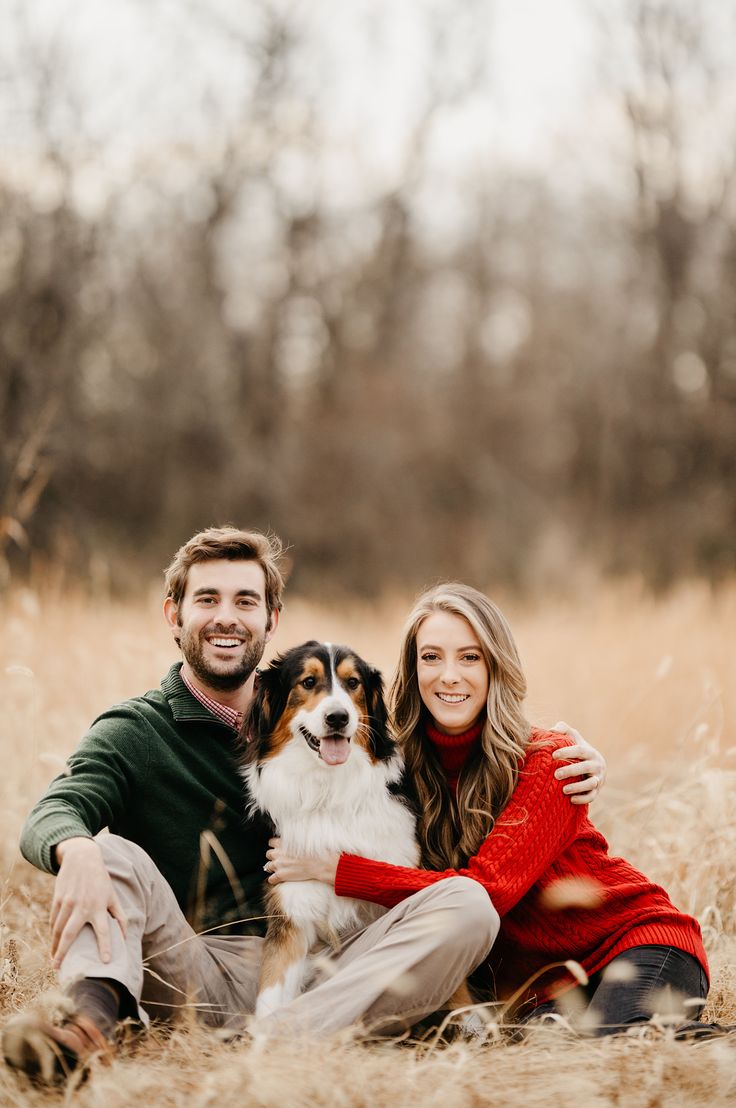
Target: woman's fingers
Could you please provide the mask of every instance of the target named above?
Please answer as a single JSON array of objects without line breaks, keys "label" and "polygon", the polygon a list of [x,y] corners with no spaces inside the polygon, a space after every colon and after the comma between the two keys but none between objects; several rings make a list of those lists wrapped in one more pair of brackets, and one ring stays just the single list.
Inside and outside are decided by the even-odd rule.
[{"label": "woman's fingers", "polygon": [[580,761],[590,759],[591,748],[586,745],[584,746],[577,744],[577,745],[561,747],[552,752],[552,756],[554,760],[573,760]]},{"label": "woman's fingers", "polygon": [[269,874],[267,882],[273,885],[283,882],[294,881],[318,881],[329,884],[334,885],[339,858],[339,854],[321,856],[295,856],[283,853],[279,850],[268,851],[270,857],[264,866],[264,870]]},{"label": "woman's fingers", "polygon": [[269,874],[268,883],[275,884],[284,879],[281,875],[284,870],[288,870],[289,862],[288,856],[284,856],[280,847],[280,839],[276,838],[271,838],[269,848],[266,852],[266,862],[263,868]]},{"label": "woman's fingers", "polygon": [[288,858],[281,858],[275,857],[275,852],[270,852],[271,858],[266,864],[265,868],[269,875],[267,881],[269,884],[274,885],[287,880],[294,879],[295,875],[292,871],[296,869],[294,861]]},{"label": "woman's fingers", "polygon": [[570,797],[570,803],[575,806],[589,805],[597,798],[598,794],[598,786],[592,791],[581,793]]},{"label": "woman's fingers", "polygon": [[[575,729],[571,727],[562,720],[553,729],[569,736],[573,741],[574,745],[557,749],[551,754],[554,760],[577,760],[581,764],[585,763],[592,764],[592,768],[586,768],[586,772],[592,772],[598,777],[600,786],[605,782],[607,773],[607,764],[603,755],[594,747]],[[566,776],[574,775],[574,771],[564,775]],[[559,770],[556,776],[560,779]]]},{"label": "woman's fingers", "polygon": [[571,761],[570,764],[559,767],[554,775],[557,780],[567,781],[562,790],[569,798],[573,805],[588,805],[597,797],[601,784],[600,765],[598,761],[586,757],[587,752],[576,746],[563,748],[554,752],[553,756],[569,759],[584,759]]},{"label": "woman's fingers", "polygon": [[591,760],[585,760],[581,761],[575,761],[568,765],[562,766],[556,770],[554,775],[557,780],[565,780],[571,778],[581,777],[587,775],[597,775],[597,763]]},{"label": "woman's fingers", "polygon": [[572,739],[577,744],[584,744],[585,741],[581,733],[564,721],[558,721],[551,730],[565,734]]},{"label": "woman's fingers", "polygon": [[595,794],[599,787],[599,780],[594,774],[587,777],[571,782],[564,786],[562,791],[567,795],[582,795],[589,793]]},{"label": "woman's fingers", "polygon": [[579,778],[565,785],[562,790],[565,795],[566,793],[572,805],[588,805],[597,797],[600,789],[600,780],[594,773],[583,778]]}]

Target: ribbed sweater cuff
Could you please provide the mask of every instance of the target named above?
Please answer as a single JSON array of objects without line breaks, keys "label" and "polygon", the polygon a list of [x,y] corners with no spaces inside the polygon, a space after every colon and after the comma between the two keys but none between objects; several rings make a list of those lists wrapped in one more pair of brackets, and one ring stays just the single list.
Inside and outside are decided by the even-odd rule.
[{"label": "ribbed sweater cuff", "polygon": [[337,895],[381,903],[381,891],[385,892],[386,864],[350,854],[341,854],[337,868],[335,882],[335,891]]},{"label": "ribbed sweater cuff", "polygon": [[70,838],[93,837],[86,828],[71,822],[67,824],[55,824],[52,830],[42,837],[36,840],[34,853],[36,857],[27,857],[29,861],[51,874],[56,874],[59,868],[53,853],[53,848],[59,843]]}]

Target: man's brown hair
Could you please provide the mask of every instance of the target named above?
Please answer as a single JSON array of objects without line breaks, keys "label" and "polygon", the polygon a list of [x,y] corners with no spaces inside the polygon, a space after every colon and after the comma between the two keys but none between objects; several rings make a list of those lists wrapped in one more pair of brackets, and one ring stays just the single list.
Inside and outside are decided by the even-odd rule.
[{"label": "man's brown hair", "polygon": [[282,595],[285,583],[278,563],[283,554],[283,545],[277,536],[254,531],[241,530],[229,525],[221,527],[211,527],[193,536],[177,551],[171,563],[165,571],[166,596],[171,598],[178,607],[185,593],[189,569],[195,564],[211,560],[255,561],[262,567],[265,578],[265,598],[268,615],[282,608]]}]

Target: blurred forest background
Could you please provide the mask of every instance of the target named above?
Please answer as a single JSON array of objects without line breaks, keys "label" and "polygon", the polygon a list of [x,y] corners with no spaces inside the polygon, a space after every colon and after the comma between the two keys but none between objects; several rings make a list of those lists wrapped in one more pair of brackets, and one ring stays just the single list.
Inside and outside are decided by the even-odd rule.
[{"label": "blurred forest background", "polygon": [[[364,596],[446,575],[518,587],[561,581],[575,569],[641,574],[656,589],[693,574],[721,580],[736,568],[736,483],[736,6],[732,0],[617,0],[578,3],[578,24],[588,43],[577,113],[557,122],[550,103],[549,133],[533,157],[516,157],[506,142],[496,66],[511,66],[496,17],[508,0],[315,3],[237,0],[107,0],[94,6],[22,1],[5,5],[0,36],[0,560],[3,582],[49,571],[120,591],[163,565],[177,545],[199,527],[224,520],[274,529],[293,546],[300,590],[351,589]],[[126,48],[115,68],[116,36]]]}]

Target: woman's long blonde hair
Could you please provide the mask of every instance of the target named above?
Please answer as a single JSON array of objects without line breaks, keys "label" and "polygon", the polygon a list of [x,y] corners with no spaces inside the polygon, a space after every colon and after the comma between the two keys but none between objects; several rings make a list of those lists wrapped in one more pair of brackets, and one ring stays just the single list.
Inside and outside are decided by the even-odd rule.
[{"label": "woman's long blonde hair", "polygon": [[[454,582],[436,586],[420,596],[407,619],[397,672],[390,693],[391,710],[398,742],[402,747],[408,773],[417,791],[419,806],[418,832],[424,866],[435,869],[463,866],[475,854],[493,826],[494,820],[508,803],[517,781],[520,762],[529,742],[530,726],[521,710],[527,687],[515,642],[504,616],[488,598],[470,586]],[[422,621],[439,610],[465,619],[476,634],[489,674],[487,713],[477,751],[471,756],[458,781],[456,799],[452,795],[437,756],[424,730],[430,716],[420,697],[417,674],[417,635]]]}]

